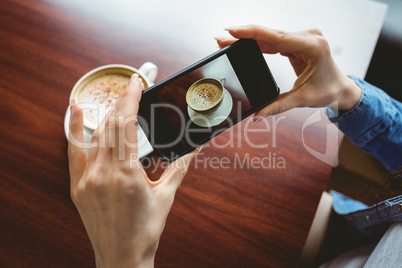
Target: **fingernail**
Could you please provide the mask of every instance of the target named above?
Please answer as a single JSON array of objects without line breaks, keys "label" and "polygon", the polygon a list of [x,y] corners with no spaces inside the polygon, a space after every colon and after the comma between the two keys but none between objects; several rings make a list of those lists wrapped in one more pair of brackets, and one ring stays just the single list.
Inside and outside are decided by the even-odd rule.
[{"label": "fingernail", "polygon": [[239,26],[230,26],[232,27],[227,27],[222,30],[226,30],[225,31],[235,30],[239,28]]},{"label": "fingernail", "polygon": [[261,118],[255,118],[257,119],[253,119],[252,124],[253,125],[254,125],[260,121],[261,121]]},{"label": "fingernail", "polygon": [[259,122],[267,116],[267,115],[260,116],[256,115],[254,115],[253,118],[252,125],[254,125]]},{"label": "fingernail", "polygon": [[229,38],[225,36],[214,36],[212,37],[216,40],[223,40]]},{"label": "fingernail", "polygon": [[200,153],[203,148],[204,147],[199,147],[195,149],[190,153],[188,154],[193,156],[193,157]]},{"label": "fingernail", "polygon": [[133,83],[135,79],[139,77],[140,76],[136,73],[134,73],[131,77],[129,83],[129,84]]}]

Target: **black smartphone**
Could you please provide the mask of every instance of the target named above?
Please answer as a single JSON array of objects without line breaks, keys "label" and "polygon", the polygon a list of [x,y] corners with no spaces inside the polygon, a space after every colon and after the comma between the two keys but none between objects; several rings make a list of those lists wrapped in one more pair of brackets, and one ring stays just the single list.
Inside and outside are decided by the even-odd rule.
[{"label": "black smartphone", "polygon": [[140,104],[138,120],[154,149],[163,162],[171,162],[198,147],[253,113],[276,99],[279,94],[279,89],[255,40],[247,39],[241,39],[207,57],[144,91]]}]

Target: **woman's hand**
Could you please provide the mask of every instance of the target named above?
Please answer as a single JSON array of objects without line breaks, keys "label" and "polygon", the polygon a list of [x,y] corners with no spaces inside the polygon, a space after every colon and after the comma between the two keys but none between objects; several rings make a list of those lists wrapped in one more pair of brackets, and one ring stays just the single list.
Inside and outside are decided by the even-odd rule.
[{"label": "woman's hand", "polygon": [[216,38],[220,47],[224,47],[232,43],[238,39],[256,39],[262,52],[272,54],[279,53],[284,56],[288,57],[298,77],[293,87],[289,92],[281,94],[276,101],[255,113],[254,118],[256,120],[268,115],[272,115],[284,112],[295,107],[319,107],[330,106],[339,110],[348,110],[354,107],[359,101],[361,94],[361,89],[349,78],[342,74],[332,58],[327,40],[323,37],[321,31],[317,29],[312,29],[294,33],[276,30],[260,26],[248,25],[249,26],[231,27],[226,29],[235,38]]},{"label": "woman's hand", "polygon": [[[140,100],[144,85],[137,75],[133,75],[128,86],[118,101],[115,108],[94,132],[91,143],[93,146],[86,157],[85,149],[69,142],[69,162],[71,181],[71,197],[79,212],[95,252],[96,262],[97,267],[138,267],[146,266],[153,267],[154,258],[163,229],[177,189],[181,183],[194,156],[199,150],[193,152],[177,160],[168,167],[158,181],[154,182],[149,180],[137,156],[137,140],[135,124]],[[72,103],[71,107],[70,140],[83,141],[83,113],[79,106]],[[71,134],[76,138],[71,140]]]}]

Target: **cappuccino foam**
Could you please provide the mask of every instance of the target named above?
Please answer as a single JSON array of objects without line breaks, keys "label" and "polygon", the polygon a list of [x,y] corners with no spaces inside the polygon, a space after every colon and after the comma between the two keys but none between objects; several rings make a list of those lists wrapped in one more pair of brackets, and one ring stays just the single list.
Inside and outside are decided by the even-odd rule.
[{"label": "cappuccino foam", "polygon": [[119,97],[122,92],[124,91],[128,84],[130,78],[127,76],[119,74],[107,74],[97,77],[85,85],[78,93],[76,97],[78,103],[92,103],[95,109],[84,109],[84,118],[91,122],[96,124],[100,123],[111,108],[113,108]]},{"label": "cappuccino foam", "polygon": [[189,98],[190,103],[194,105],[196,109],[205,110],[214,106],[220,99],[223,93],[220,87],[213,83],[207,82],[197,85],[191,92]]}]

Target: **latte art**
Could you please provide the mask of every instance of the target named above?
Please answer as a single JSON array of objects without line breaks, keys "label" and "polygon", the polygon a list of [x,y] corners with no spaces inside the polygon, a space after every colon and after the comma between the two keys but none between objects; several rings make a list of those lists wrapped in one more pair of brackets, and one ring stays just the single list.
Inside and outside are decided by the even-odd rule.
[{"label": "latte art", "polygon": [[128,84],[130,78],[127,76],[119,74],[105,74],[105,75],[97,77],[84,86],[78,93],[76,98],[77,98],[78,103],[89,103],[93,104],[93,109],[84,109],[84,119],[89,121],[95,124],[99,124],[103,119],[110,109],[113,108],[121,93],[124,91]]}]

